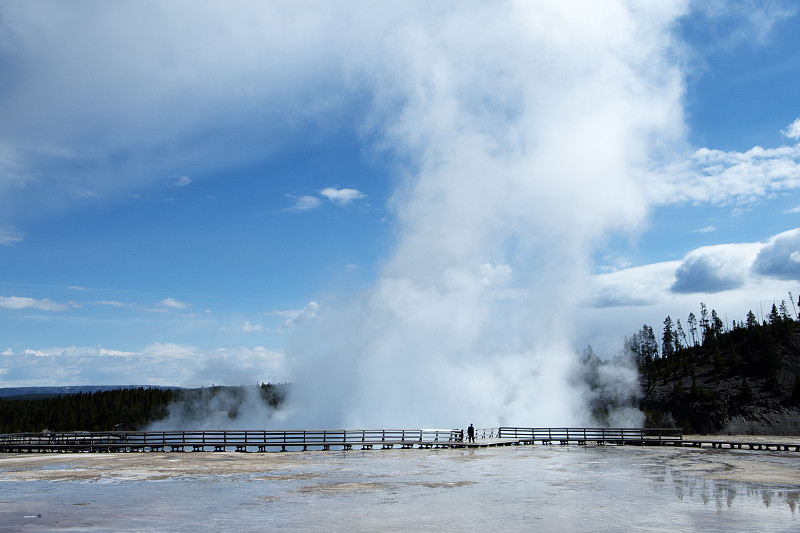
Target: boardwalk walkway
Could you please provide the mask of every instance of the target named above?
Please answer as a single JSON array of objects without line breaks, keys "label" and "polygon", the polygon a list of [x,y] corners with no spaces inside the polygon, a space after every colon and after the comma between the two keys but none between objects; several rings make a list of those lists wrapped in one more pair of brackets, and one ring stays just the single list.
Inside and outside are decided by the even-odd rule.
[{"label": "boardwalk walkway", "polygon": [[539,444],[550,445],[636,445],[647,446],[660,445],[762,450],[800,451],[800,444],[741,440],[700,439],[684,440],[680,429],[646,428],[537,428],[502,427],[498,428],[477,429],[475,443],[461,440],[462,430],[437,429],[309,430],[273,431],[178,431],[156,432],[87,432],[29,433],[0,435],[0,452],[12,453],[29,452],[149,452],[221,451],[258,452],[298,450],[353,450],[431,448],[472,448]]}]

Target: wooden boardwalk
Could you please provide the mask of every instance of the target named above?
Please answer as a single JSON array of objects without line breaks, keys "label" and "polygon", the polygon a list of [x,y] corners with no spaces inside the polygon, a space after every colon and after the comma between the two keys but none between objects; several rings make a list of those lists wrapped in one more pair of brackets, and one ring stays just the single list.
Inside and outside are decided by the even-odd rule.
[{"label": "wooden boardwalk", "polygon": [[681,429],[646,428],[539,428],[502,427],[498,428],[477,429],[474,443],[461,438],[461,430],[439,429],[311,430],[269,431],[177,431],[153,432],[49,432],[0,435],[0,452],[11,453],[38,452],[46,453],[61,452],[149,452],[222,451],[255,452],[300,450],[354,450],[432,448],[475,448],[522,445],[620,445],[702,447],[759,450],[800,451],[800,444],[735,440],[724,440],[717,438],[684,440]]},{"label": "wooden boardwalk", "polygon": [[700,448],[705,447],[724,449],[772,450],[777,451],[793,451],[800,452],[800,443],[777,442],[763,441],[745,440],[740,438],[735,440],[727,439],[710,438],[686,440],[682,441],[684,446],[696,447]]}]

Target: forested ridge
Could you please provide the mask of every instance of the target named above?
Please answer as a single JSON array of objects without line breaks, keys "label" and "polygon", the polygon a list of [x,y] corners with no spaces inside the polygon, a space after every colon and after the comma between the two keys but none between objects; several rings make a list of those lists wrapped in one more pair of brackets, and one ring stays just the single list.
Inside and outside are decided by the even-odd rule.
[{"label": "forested ridge", "polygon": [[640,331],[625,341],[625,350],[634,357],[641,376],[643,395],[639,407],[646,413],[646,426],[678,426],[688,433],[741,433],[800,434],[800,321],[790,293],[790,303],[773,304],[767,316],[759,321],[751,310],[743,320],[726,324],[716,311],[701,304],[699,316],[689,315],[686,326],[668,316],[664,321],[660,340],[656,338],[652,327],[644,325]]},{"label": "forested ridge", "polygon": [[[11,433],[48,431],[106,431],[141,430],[150,424],[168,416],[170,407],[176,405],[197,405],[199,409],[208,405],[207,398],[223,395],[229,399],[227,416],[234,420],[238,415],[237,408],[246,396],[245,386],[229,387],[216,386],[196,389],[180,389],[147,387],[125,388],[87,393],[65,394],[47,398],[25,399],[0,399],[0,433]],[[265,405],[274,409],[284,400],[288,384],[266,384],[258,386],[258,396]]]}]

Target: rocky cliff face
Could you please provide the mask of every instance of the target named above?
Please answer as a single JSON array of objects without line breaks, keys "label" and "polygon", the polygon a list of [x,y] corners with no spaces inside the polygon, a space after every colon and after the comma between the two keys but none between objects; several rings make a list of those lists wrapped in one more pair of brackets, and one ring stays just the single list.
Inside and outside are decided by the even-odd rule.
[{"label": "rocky cliff face", "polygon": [[649,368],[642,371],[643,389],[645,393],[641,406],[647,417],[646,425],[650,427],[679,426],[689,433],[800,435],[800,325],[795,320],[779,324],[742,328],[726,333],[703,345],[683,350],[666,359],[659,359]]}]

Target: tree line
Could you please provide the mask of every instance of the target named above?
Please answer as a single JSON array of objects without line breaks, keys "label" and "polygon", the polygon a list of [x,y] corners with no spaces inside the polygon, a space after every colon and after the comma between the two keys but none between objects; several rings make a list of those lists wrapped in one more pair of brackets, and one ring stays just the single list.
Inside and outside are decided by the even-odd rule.
[{"label": "tree line", "polygon": [[[0,400],[0,434],[48,431],[132,431],[144,429],[148,424],[163,419],[168,415],[170,406],[178,402],[190,402],[201,395],[226,394],[244,398],[243,387],[215,387],[196,389],[170,389],[150,387],[127,388],[89,393],[66,394],[48,398]],[[288,388],[287,384],[262,383],[259,388],[260,398],[268,406],[275,409],[284,401]],[[228,413],[233,418],[237,413]]]},{"label": "tree line", "polygon": [[793,297],[789,292],[789,303],[773,304],[767,315],[759,320],[751,309],[743,320],[726,323],[715,310],[701,303],[699,314],[690,313],[685,324],[666,316],[659,339],[646,323],[639,331],[624,341],[624,349],[636,363],[641,377],[644,395],[641,406],[648,414],[649,423],[658,425],[665,422],[652,415],[657,411],[674,415],[676,423],[688,430],[703,429],[707,431],[718,430],[734,416],[750,416],[759,409],[777,410],[800,405],[800,321]]},{"label": "tree line", "polygon": [[784,333],[794,327],[799,317],[790,291],[789,296],[793,310],[791,314],[785,300],[778,305],[774,303],[768,315],[760,323],[751,309],[740,323],[735,320],[729,326],[724,323],[715,309],[710,310],[701,302],[699,319],[694,313],[689,313],[685,329],[679,318],[675,323],[669,315],[664,320],[660,343],[651,326],[644,324],[640,330],[624,340],[623,351],[633,357],[640,372],[645,376],[665,369],[671,371],[691,363],[691,355],[720,357],[723,351],[727,352],[727,361],[718,361],[720,367],[727,365],[736,371],[741,354],[741,340],[747,340],[746,347],[753,348],[756,353],[767,352],[763,362],[772,370],[779,368],[779,358],[771,352],[775,346],[769,341],[774,339],[767,333]]}]

